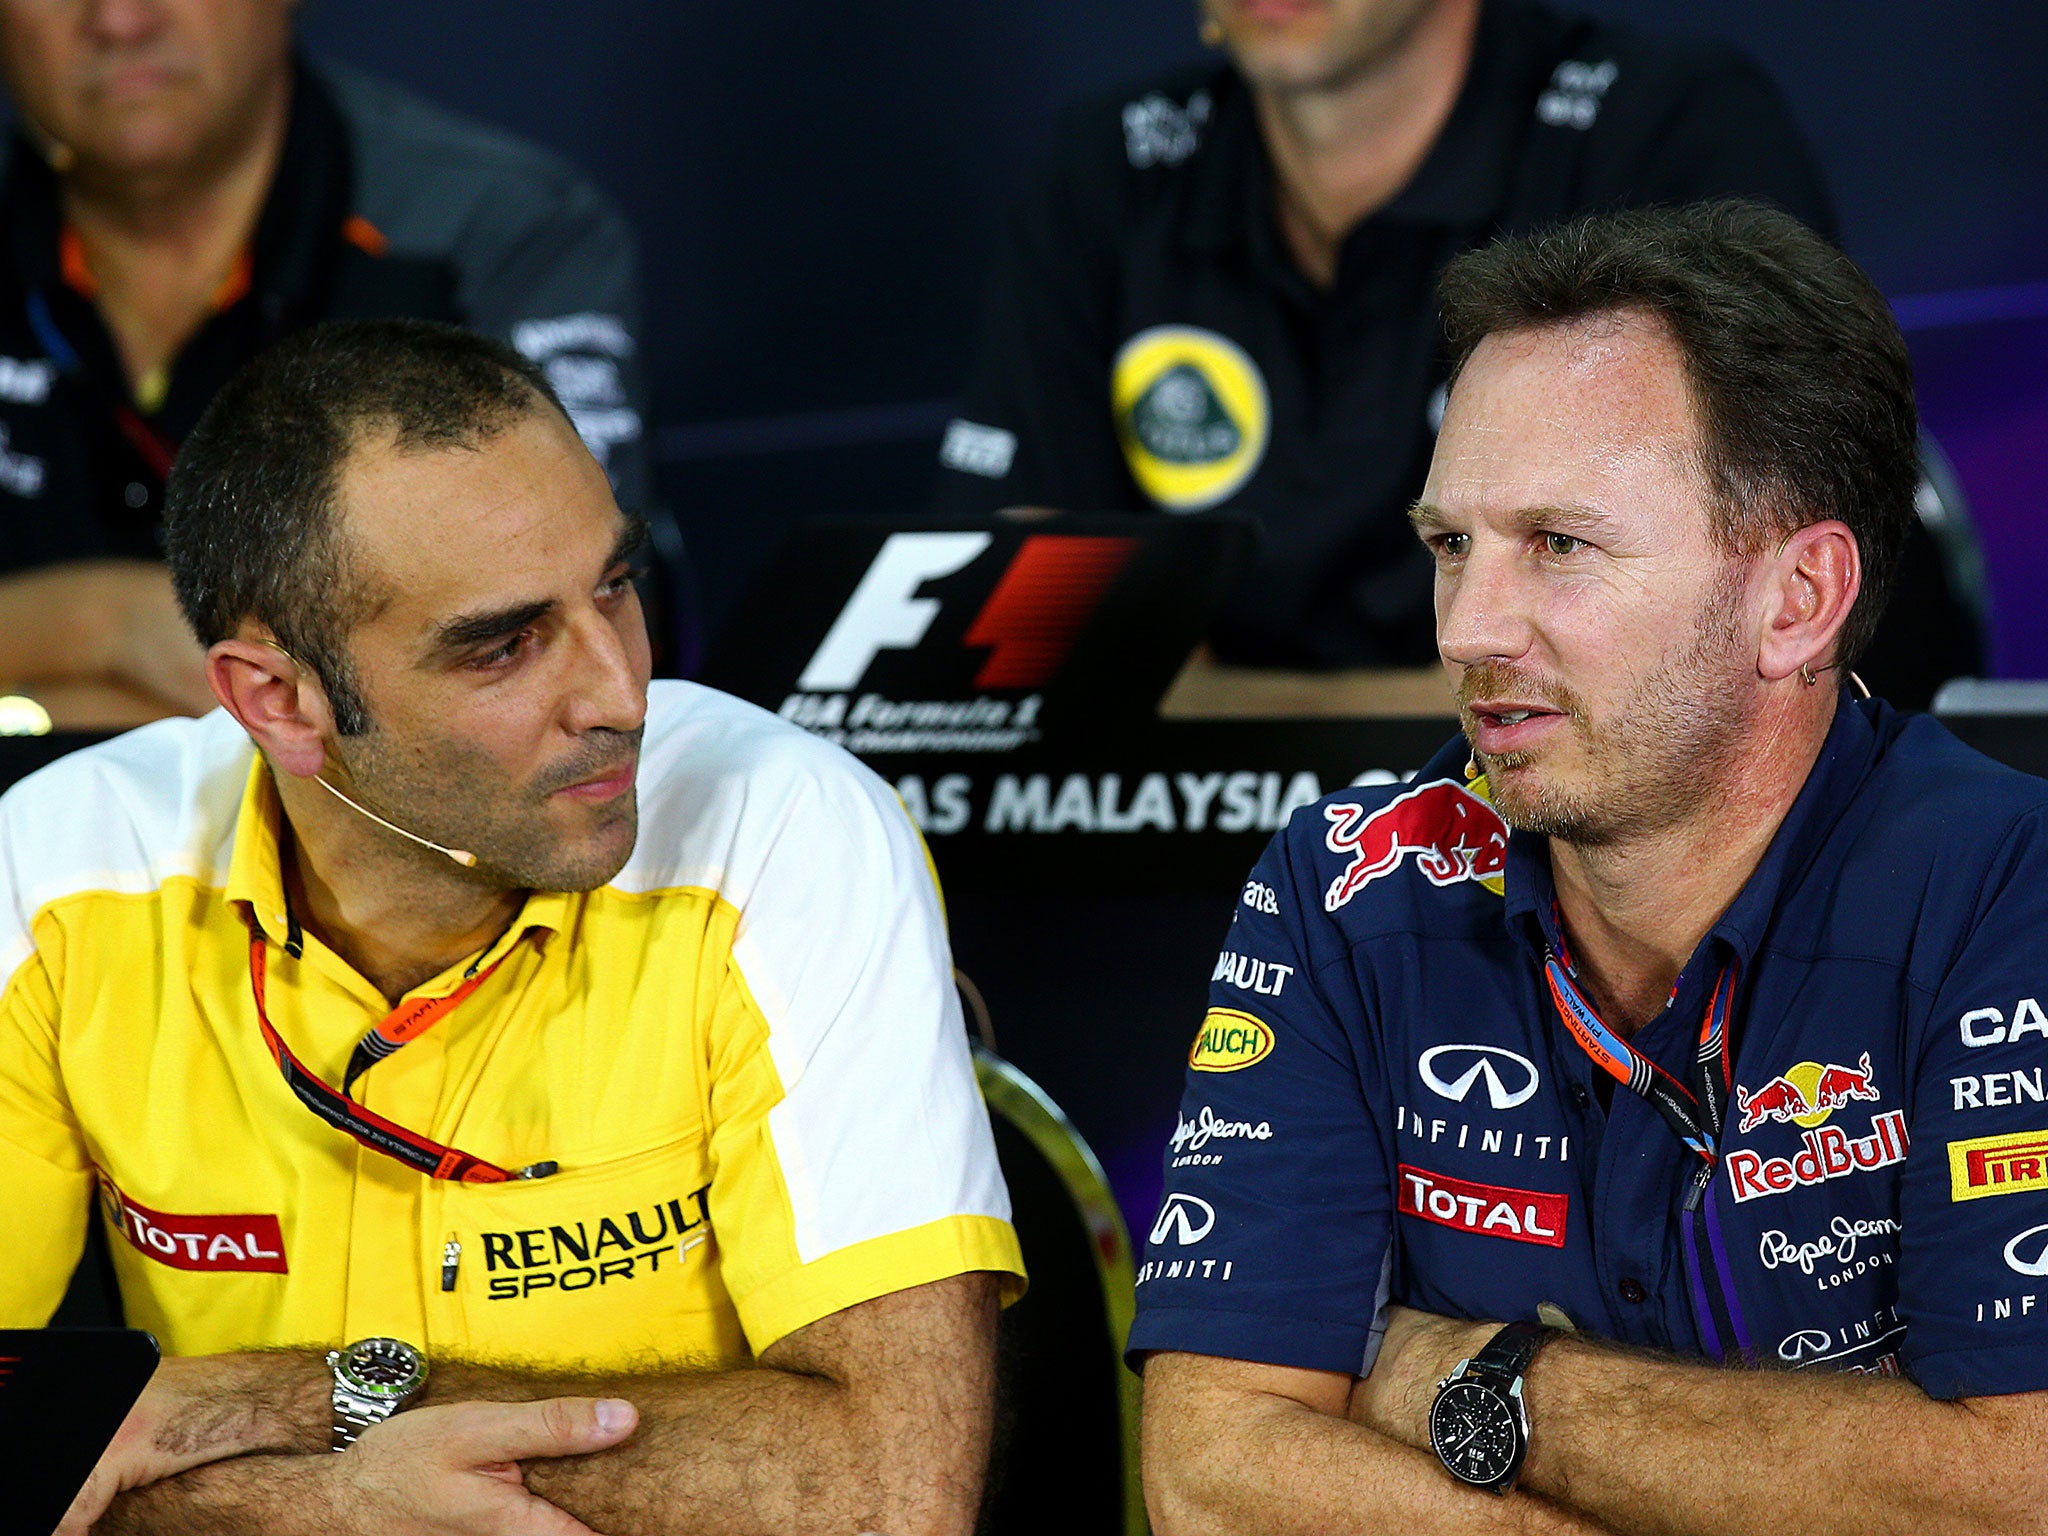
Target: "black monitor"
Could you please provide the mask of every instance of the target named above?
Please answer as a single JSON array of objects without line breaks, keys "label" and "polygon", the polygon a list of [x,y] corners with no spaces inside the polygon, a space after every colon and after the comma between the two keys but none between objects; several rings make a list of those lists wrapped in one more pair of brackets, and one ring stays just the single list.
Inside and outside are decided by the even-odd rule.
[{"label": "black monitor", "polygon": [[0,1457],[8,1469],[5,1528],[33,1536],[53,1532],[156,1369],[159,1350],[152,1336],[136,1329],[0,1330]]}]

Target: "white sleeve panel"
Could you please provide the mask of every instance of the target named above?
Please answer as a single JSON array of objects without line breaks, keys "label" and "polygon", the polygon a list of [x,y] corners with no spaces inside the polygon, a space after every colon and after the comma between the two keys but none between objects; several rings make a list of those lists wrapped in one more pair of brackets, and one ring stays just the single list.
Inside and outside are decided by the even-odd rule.
[{"label": "white sleeve panel", "polygon": [[756,849],[734,849],[746,874],[733,957],[768,1025],[768,1048],[786,1097],[769,1115],[770,1132],[792,1205],[798,1258],[806,1265],[840,1248],[958,1214],[1009,1218],[1010,1207],[972,1067],[937,893],[923,845],[899,802],[879,779],[835,748],[813,746]]},{"label": "white sleeve panel", "polygon": [[236,818],[254,750],[242,728],[223,710],[198,720],[168,719],[59,759],[22,780],[0,797],[0,986],[32,952],[31,926],[37,912],[54,901],[88,890],[147,893],[175,876],[225,883]]}]

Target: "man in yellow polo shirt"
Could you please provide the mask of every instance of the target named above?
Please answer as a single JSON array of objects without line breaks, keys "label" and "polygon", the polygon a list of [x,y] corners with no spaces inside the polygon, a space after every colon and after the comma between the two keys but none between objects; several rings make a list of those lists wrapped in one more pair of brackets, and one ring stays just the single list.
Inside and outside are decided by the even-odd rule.
[{"label": "man in yellow polo shirt", "polygon": [[0,1326],[40,1326],[61,1297],[95,1207],[109,1229],[128,1320],[157,1334],[169,1358],[72,1515],[78,1530],[612,1532],[751,1528],[965,1532],[972,1527],[990,1434],[994,1313],[1023,1272],[959,1020],[936,890],[918,837],[888,790],[849,757],[744,704],[687,683],[654,683],[629,561],[639,536],[536,369],[500,344],[411,321],[325,326],[286,342],[228,385],[183,450],[168,496],[172,567],[224,712],[149,727],[55,764],[0,800]]}]

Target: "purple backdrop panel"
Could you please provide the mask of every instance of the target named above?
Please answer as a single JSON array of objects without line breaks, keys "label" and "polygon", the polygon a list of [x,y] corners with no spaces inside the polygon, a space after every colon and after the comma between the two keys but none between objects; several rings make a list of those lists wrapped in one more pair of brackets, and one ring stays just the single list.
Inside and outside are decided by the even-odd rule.
[{"label": "purple backdrop panel", "polygon": [[1977,522],[1990,587],[1993,675],[2008,677],[2048,677],[2048,539],[2048,283],[1903,299],[1896,306],[1912,347],[1922,421],[1952,460]]}]

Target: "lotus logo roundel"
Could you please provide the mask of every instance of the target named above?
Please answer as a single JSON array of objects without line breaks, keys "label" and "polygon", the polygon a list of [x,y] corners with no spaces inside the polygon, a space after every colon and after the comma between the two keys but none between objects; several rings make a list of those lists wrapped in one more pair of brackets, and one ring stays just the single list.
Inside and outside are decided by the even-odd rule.
[{"label": "lotus logo roundel", "polygon": [[1425,1085],[1440,1097],[1463,1104],[1477,1081],[1485,1081],[1488,1104],[1499,1112],[1520,1106],[1536,1094],[1540,1079],[1536,1066],[1528,1058],[1502,1047],[1468,1044],[1452,1044],[1435,1047],[1420,1055],[1417,1068]]},{"label": "lotus logo roundel", "polygon": [[[2048,1276],[2048,1225],[2037,1225],[2017,1235],[2004,1246],[2004,1258],[2009,1267],[2019,1274],[2036,1277]],[[2032,1258],[2023,1257],[2031,1252]]]},{"label": "lotus logo roundel", "polygon": [[1162,1243],[1171,1235],[1178,1246],[1192,1246],[1202,1241],[1214,1227],[1215,1211],[1207,1202],[1190,1195],[1176,1192],[1169,1194],[1149,1235],[1149,1242],[1155,1245]]}]

